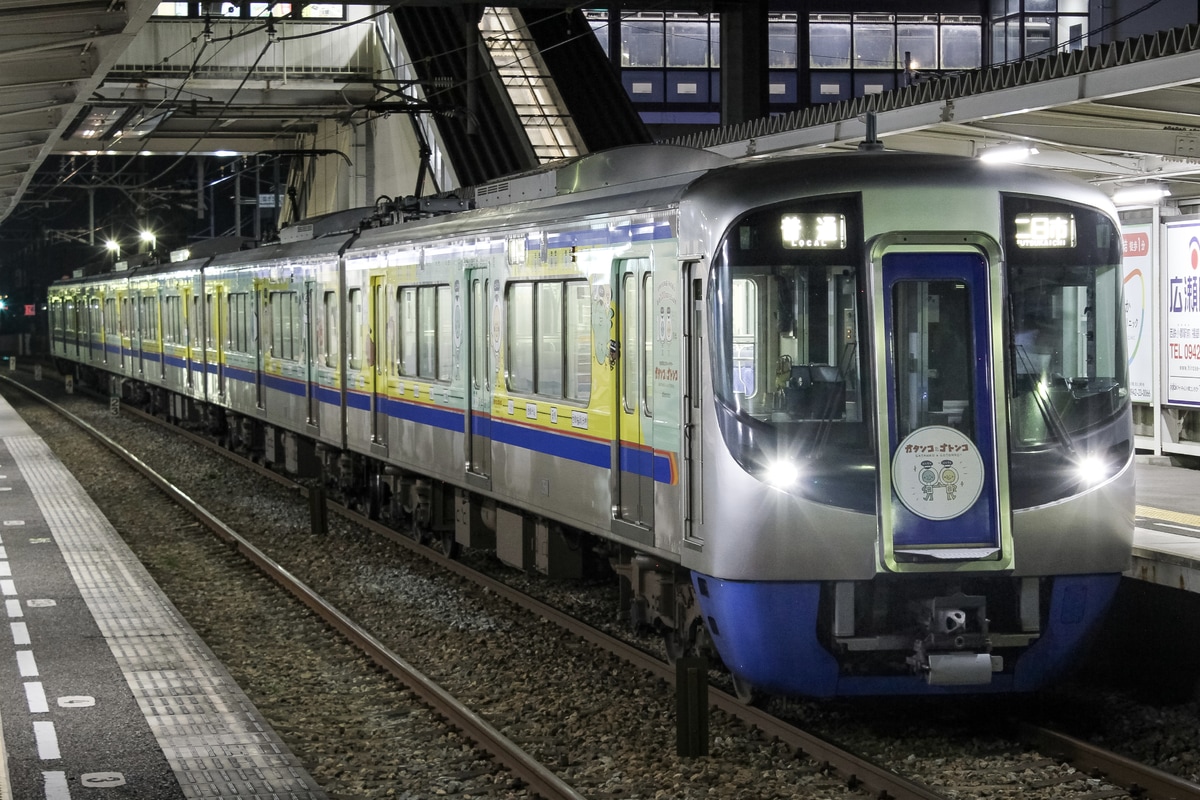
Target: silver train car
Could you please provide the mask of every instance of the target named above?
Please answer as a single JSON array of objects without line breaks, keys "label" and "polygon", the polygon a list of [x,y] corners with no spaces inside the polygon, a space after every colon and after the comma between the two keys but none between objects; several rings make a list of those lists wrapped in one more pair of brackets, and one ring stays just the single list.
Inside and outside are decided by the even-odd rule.
[{"label": "silver train car", "polygon": [[442,546],[490,547],[508,564],[565,578],[579,577],[593,553],[616,568],[633,622],[661,629],[672,655],[716,651],[741,694],[844,695],[1010,692],[1040,688],[1081,659],[1129,561],[1133,526],[1133,441],[1125,347],[1120,236],[1113,207],[1097,190],[1041,172],[938,156],[875,152],[732,162],[706,152],[651,146],[615,150],[479,189],[470,209],[408,221],[400,213],[321,236],[319,220],[281,243],[159,266],[65,280],[50,289],[53,355],[79,375],[221,434],[228,444],[295,471],[319,472],[330,486],[374,515]]}]

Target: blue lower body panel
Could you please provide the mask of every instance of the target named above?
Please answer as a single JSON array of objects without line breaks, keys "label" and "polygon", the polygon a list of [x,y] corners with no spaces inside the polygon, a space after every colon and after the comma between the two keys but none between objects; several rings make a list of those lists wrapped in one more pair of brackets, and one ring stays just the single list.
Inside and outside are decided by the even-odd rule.
[{"label": "blue lower body panel", "polygon": [[923,675],[843,675],[837,659],[817,640],[821,582],[739,582],[723,580],[693,573],[693,583],[705,619],[720,656],[731,671],[757,689],[772,694],[822,697],[861,695],[971,694],[1033,691],[1057,679],[1076,664],[1107,611],[1120,581],[1120,574],[1054,576],[1048,618],[1039,638],[986,684],[943,686],[929,684]]}]

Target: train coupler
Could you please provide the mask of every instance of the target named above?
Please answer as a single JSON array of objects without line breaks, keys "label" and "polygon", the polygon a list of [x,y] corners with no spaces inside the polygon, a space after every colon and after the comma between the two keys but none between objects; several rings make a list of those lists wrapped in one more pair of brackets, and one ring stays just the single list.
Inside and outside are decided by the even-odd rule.
[{"label": "train coupler", "polygon": [[924,674],[929,685],[978,685],[990,683],[992,674],[1003,669],[1003,658],[991,654],[985,596],[958,594],[925,599],[913,605],[921,635],[914,643],[913,654],[905,660],[916,674]]}]

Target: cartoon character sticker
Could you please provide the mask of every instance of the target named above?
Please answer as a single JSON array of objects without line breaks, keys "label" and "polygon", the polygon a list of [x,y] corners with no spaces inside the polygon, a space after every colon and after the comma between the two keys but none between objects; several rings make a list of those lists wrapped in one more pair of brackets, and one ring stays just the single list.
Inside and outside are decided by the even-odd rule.
[{"label": "cartoon character sticker", "polygon": [[614,367],[616,358],[619,353],[619,346],[614,337],[615,314],[612,305],[611,287],[607,284],[596,283],[592,287],[591,297],[592,309],[591,317],[593,350],[594,358],[598,364]]},{"label": "cartoon character sticker", "polygon": [[914,431],[899,444],[893,457],[892,478],[897,497],[913,513],[930,520],[944,520],[958,517],[973,506],[981,494],[984,480],[984,465],[977,446],[963,433],[953,428],[942,426],[928,426]]}]

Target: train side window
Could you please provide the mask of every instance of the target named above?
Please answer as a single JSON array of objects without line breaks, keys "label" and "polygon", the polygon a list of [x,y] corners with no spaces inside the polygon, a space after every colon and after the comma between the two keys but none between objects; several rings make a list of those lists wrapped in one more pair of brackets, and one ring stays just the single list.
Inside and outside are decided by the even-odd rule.
[{"label": "train side window", "polygon": [[638,315],[636,306],[637,286],[632,273],[626,273],[622,278],[621,290],[623,295],[621,307],[622,319],[622,400],[625,413],[633,413],[637,404],[638,366],[638,346],[637,331]]},{"label": "train side window", "polygon": [[157,341],[159,336],[158,319],[158,304],[156,296],[147,296],[142,298],[141,332],[143,340]]},{"label": "train side window", "polygon": [[198,348],[201,344],[201,325],[200,325],[202,309],[199,295],[192,295],[192,305],[189,316],[188,331],[190,345],[194,348]]},{"label": "train side window", "polygon": [[235,352],[248,353],[250,340],[250,303],[249,294],[245,292],[231,293],[228,297],[228,316],[229,348]]},{"label": "train side window", "polygon": [[[653,417],[652,397],[653,387],[653,349],[656,315],[656,308],[653,301],[651,275],[648,271],[643,277],[643,289],[641,295],[641,306],[643,346],[642,381],[642,394],[643,412],[646,417]],[[663,320],[664,326],[668,322]]]},{"label": "train side window", "polygon": [[220,305],[216,302],[212,293],[206,294],[206,306],[209,310],[209,322],[206,334],[206,348],[215,350],[217,346],[220,318]]},{"label": "train side window", "polygon": [[336,291],[325,291],[323,295],[323,311],[324,327],[323,336],[319,334],[326,367],[336,368],[338,363],[340,339],[339,332],[339,318]]},{"label": "train side window", "polygon": [[89,299],[89,313],[88,328],[89,336],[92,340],[99,341],[103,334],[102,325],[102,318],[100,312],[100,299],[94,296]]},{"label": "train side window", "polygon": [[417,348],[418,344],[417,327],[417,291],[415,287],[405,287],[397,290],[398,296],[400,323],[398,327],[399,339],[396,350],[398,358],[397,373],[402,376],[416,376],[418,372],[418,363]]},{"label": "train side window", "polygon": [[418,374],[424,378],[436,378],[438,366],[437,361],[437,286],[423,286],[418,288],[417,299],[418,349]]},{"label": "train side window", "polygon": [[363,348],[362,339],[371,335],[362,325],[362,292],[360,288],[351,288],[348,293],[348,348],[347,357],[350,368],[355,369],[362,369],[362,352]]},{"label": "train side window", "polygon": [[436,310],[437,325],[436,348],[437,369],[436,378],[441,381],[450,381],[452,376],[454,351],[453,342],[453,295],[450,285],[441,285],[436,288],[437,305]]},{"label": "train side window", "polygon": [[562,295],[563,285],[558,282],[544,282],[537,285],[537,328],[536,335],[537,347],[536,370],[536,393],[562,397],[563,354],[562,349]]},{"label": "train side window", "polygon": [[487,296],[488,290],[487,281],[476,278],[471,281],[471,317],[470,336],[472,384],[474,389],[490,388],[488,365],[489,341],[489,330],[487,318]]},{"label": "train side window", "polygon": [[164,302],[163,339],[164,343],[173,344],[184,344],[184,337],[182,331],[182,298],[177,295],[165,297]]},{"label": "train side window", "polygon": [[115,335],[118,333],[118,321],[117,306],[115,298],[106,298],[104,304],[104,310],[105,330],[108,335]]},{"label": "train side window", "polygon": [[590,400],[591,372],[591,298],[587,281],[568,281],[566,285],[566,300],[565,341],[567,356],[565,395],[568,399],[584,402]]},{"label": "train side window", "polygon": [[128,297],[123,297],[121,303],[122,312],[120,318],[119,332],[122,338],[128,338],[131,334],[130,323],[133,318],[133,309],[132,298]]},{"label": "train side window", "polygon": [[271,354],[277,358],[290,361],[298,361],[298,348],[299,312],[298,293],[293,291],[284,292],[276,291],[269,294],[271,329]]},{"label": "train side window", "polygon": [[533,283],[519,283],[509,287],[507,298],[507,316],[508,330],[507,363],[508,385],[511,391],[530,392],[534,385],[534,328]]},{"label": "train side window", "polygon": [[513,283],[507,289],[507,309],[508,329],[506,366],[509,390],[585,402],[590,398],[591,380],[591,296],[587,281],[551,281]]}]

